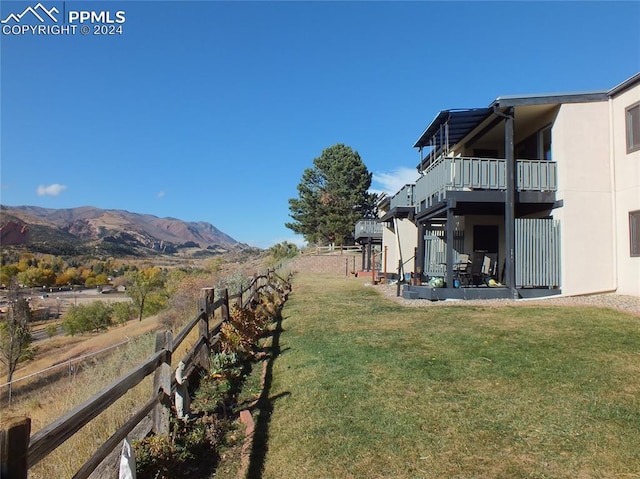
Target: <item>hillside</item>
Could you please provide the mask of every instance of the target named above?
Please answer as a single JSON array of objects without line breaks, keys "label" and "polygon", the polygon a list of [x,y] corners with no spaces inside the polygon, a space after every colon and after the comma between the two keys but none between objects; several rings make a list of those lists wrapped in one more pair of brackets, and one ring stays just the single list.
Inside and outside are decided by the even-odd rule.
[{"label": "hillside", "polygon": [[242,248],[245,246],[207,222],[188,222],[173,218],[161,218],[148,214],[133,213],[125,210],[106,210],[88,206],[68,209],[52,209],[33,206],[0,206],[0,228],[12,222],[22,226],[28,226],[28,246],[37,251],[58,254],[78,254],[89,248],[102,250],[115,255],[145,255],[155,253],[174,254],[180,249],[193,248],[215,253],[222,253]]}]

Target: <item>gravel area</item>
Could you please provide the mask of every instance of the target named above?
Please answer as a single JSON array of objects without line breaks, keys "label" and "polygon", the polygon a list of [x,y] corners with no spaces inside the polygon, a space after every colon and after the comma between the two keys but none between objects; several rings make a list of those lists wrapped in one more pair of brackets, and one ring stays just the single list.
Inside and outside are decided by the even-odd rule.
[{"label": "gravel area", "polygon": [[504,299],[470,300],[455,300],[433,301],[422,299],[415,299],[411,300],[396,296],[397,284],[381,284],[372,286],[369,282],[368,286],[373,287],[381,294],[403,305],[411,307],[436,307],[457,305],[466,306],[474,305],[491,306],[522,304],[530,305],[535,304],[572,306],[589,306],[606,307],[640,315],[640,297],[613,293],[578,296],[558,296],[541,299],[524,299],[515,301]]}]

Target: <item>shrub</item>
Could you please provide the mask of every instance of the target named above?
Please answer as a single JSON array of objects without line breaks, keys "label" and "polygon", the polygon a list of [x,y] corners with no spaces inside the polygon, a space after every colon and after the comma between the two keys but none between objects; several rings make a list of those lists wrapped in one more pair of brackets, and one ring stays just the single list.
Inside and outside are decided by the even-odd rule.
[{"label": "shrub", "polygon": [[62,325],[64,330],[67,334],[72,336],[79,333],[93,331],[97,332],[108,329],[111,324],[111,307],[103,301],[96,301],[88,305],[77,305],[70,308],[65,315]]}]

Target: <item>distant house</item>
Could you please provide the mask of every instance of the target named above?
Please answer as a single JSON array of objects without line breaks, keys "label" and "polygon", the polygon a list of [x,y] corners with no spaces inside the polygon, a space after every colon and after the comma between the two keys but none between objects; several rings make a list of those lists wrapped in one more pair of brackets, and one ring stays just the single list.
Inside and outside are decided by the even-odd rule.
[{"label": "distant house", "polygon": [[[430,278],[443,278],[445,288],[435,288],[428,284],[405,286],[403,294],[410,298],[528,297],[562,293],[571,295],[615,291],[623,294],[640,295],[640,73],[608,91],[497,97],[488,107],[440,111],[413,145],[422,153],[415,184],[405,186],[392,198],[381,221],[386,226],[382,244],[389,250],[396,249],[404,262],[416,252],[412,269],[418,273],[424,283]],[[413,239],[408,239],[412,234],[408,222],[416,229]]]},{"label": "distant house", "polygon": [[26,244],[28,241],[28,237],[29,229],[28,225],[18,223],[13,221],[9,221],[0,228],[0,245],[11,245]]}]

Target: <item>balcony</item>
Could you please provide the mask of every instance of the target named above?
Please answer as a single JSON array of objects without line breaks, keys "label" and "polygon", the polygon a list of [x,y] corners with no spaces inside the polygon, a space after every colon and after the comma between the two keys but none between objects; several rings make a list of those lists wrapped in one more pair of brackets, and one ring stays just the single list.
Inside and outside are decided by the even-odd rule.
[{"label": "balcony", "polygon": [[414,195],[415,185],[411,184],[407,184],[397,193],[391,198],[390,203],[390,210],[398,207],[411,207],[415,205],[414,199]]},{"label": "balcony", "polygon": [[[506,190],[506,159],[481,158],[443,157],[434,162],[425,170],[423,175],[416,181],[414,193],[418,211],[422,211],[444,200],[447,191],[470,191],[485,190],[502,191]],[[555,162],[544,160],[516,160],[516,190],[522,192],[528,191],[539,192],[555,192],[557,188],[557,168]]]},{"label": "balcony", "polygon": [[377,239],[381,240],[383,232],[383,224],[376,220],[368,219],[366,220],[361,220],[356,223],[354,237],[356,241],[365,238]]}]

